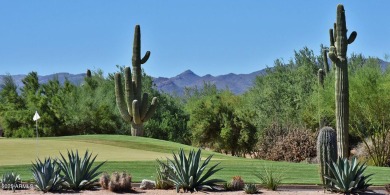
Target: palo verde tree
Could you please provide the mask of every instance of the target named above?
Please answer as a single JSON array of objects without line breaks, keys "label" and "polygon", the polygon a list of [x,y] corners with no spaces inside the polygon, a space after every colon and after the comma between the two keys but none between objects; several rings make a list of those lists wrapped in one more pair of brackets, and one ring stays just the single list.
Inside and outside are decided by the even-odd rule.
[{"label": "palo verde tree", "polygon": [[339,4],[337,8],[337,19],[335,24],[334,22],[334,29],[330,29],[330,46],[328,55],[335,67],[335,85],[336,123],[337,139],[338,151],[338,155],[343,158],[347,158],[349,155],[349,148],[348,150],[349,142],[349,94],[348,73],[347,50],[348,44],[351,44],[355,39],[358,34],[354,31],[347,38],[347,32],[345,14],[344,5]]},{"label": "palo verde tree", "polygon": [[115,77],[115,90],[117,105],[119,109],[121,115],[124,120],[131,123],[131,136],[144,136],[144,130],[143,123],[150,119],[156,109],[157,105],[157,99],[158,98],[154,97],[150,106],[148,109],[148,93],[142,93],[142,82],[141,84],[142,73],[141,64],[145,64],[150,55],[150,51],[147,51],[144,57],[141,60],[141,41],[140,26],[136,24],[135,30],[133,48],[132,65],[133,71],[133,75],[129,67],[125,67],[125,93],[123,93],[123,90],[121,78],[121,74],[116,72]]}]

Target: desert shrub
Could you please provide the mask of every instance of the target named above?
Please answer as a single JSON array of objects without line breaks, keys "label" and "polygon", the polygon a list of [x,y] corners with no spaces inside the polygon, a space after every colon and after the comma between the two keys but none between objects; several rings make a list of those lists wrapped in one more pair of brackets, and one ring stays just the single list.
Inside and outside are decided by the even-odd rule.
[{"label": "desert shrub", "polygon": [[111,178],[107,173],[103,173],[99,180],[99,182],[102,188],[105,189],[109,190],[113,192],[127,192],[131,190],[131,176],[125,172],[120,173],[116,172],[114,172],[113,174],[112,172]]},{"label": "desert shrub", "polygon": [[372,135],[367,138],[366,138],[354,148],[354,155],[360,160],[367,161],[367,164],[371,165],[380,166],[390,166],[390,130],[389,132],[385,131],[387,132],[378,133],[374,135]]},{"label": "desert shrub", "polygon": [[258,144],[258,149],[256,157],[259,158],[276,161],[281,161],[300,162],[312,158],[316,157],[316,134],[307,129],[299,128],[283,128],[277,125],[273,125],[266,129],[263,134]]},{"label": "desert shrub", "polygon": [[283,136],[284,134],[284,129],[279,126],[275,124],[273,124],[268,127],[264,129],[257,144],[256,149],[254,153],[254,157],[257,158],[264,159],[268,159],[268,154],[272,151],[276,141],[276,137]]}]

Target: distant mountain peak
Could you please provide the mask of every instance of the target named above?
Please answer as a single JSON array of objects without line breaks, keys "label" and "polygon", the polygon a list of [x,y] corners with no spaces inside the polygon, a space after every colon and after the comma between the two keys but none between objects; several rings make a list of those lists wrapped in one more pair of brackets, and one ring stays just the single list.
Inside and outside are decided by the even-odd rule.
[{"label": "distant mountain peak", "polygon": [[263,69],[249,74],[239,74],[239,75],[232,73],[225,75],[214,76],[207,74],[201,77],[196,74],[191,70],[187,70],[174,77],[168,78],[155,78],[154,81],[158,89],[165,92],[172,94],[182,95],[184,92],[184,88],[189,87],[203,87],[204,82],[209,82],[216,85],[217,89],[226,89],[227,86],[233,93],[238,94],[242,94],[252,85],[254,80],[256,76],[264,73]]},{"label": "distant mountain peak", "polygon": [[186,77],[190,76],[194,76],[199,77],[198,75],[193,72],[193,71],[188,69],[188,70],[185,71],[178,75],[179,76],[186,76]]}]

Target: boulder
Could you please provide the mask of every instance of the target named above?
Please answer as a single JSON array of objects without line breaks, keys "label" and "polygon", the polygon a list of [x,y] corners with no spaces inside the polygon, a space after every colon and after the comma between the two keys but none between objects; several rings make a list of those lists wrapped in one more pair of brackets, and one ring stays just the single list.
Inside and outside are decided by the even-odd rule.
[{"label": "boulder", "polygon": [[143,179],[140,185],[140,188],[143,189],[154,189],[156,185],[155,181],[144,179]]}]

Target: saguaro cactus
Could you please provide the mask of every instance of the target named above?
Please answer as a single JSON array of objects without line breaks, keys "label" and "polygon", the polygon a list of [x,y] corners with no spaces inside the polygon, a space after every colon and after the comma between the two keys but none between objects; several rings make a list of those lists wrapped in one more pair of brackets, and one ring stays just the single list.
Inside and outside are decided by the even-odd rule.
[{"label": "saguaro cactus", "polygon": [[338,151],[338,155],[343,158],[347,158],[349,155],[349,137],[348,139],[349,131],[349,88],[348,79],[347,54],[347,46],[355,40],[357,34],[354,30],[347,39],[347,31],[346,24],[345,13],[343,5],[339,4],[337,8],[337,19],[334,25],[334,29],[330,29],[330,42],[329,57],[335,67],[335,87],[336,121],[337,141]]},{"label": "saguaro cactus", "polygon": [[325,176],[332,177],[332,173],[328,165],[332,163],[332,161],[336,162],[337,156],[337,142],[336,137],[337,137],[336,133],[334,129],[330,127],[323,127],[320,131],[317,140],[317,155],[318,161],[320,165],[320,174],[321,180],[325,188],[329,184],[329,180],[325,179]]},{"label": "saguaro cactus", "polygon": [[325,71],[323,69],[319,69],[317,75],[318,73],[318,82],[321,87],[324,88],[324,83]]},{"label": "saguaro cactus", "polygon": [[[324,81],[325,77],[329,72],[329,67],[327,53],[329,50],[328,48],[324,48],[322,49],[323,65],[323,69],[319,69],[317,74],[318,78],[318,83],[320,87],[319,96],[321,92],[323,92],[324,91],[320,88],[324,89]],[[325,120],[326,120],[321,114],[320,110],[318,110],[319,124],[319,128],[321,128],[325,126]],[[320,107],[320,100],[318,103],[318,107]]]},{"label": "saguaro cactus", "polygon": [[[324,78],[325,74],[323,69],[319,69],[317,74],[318,76],[318,83],[320,88],[318,93],[319,93],[318,95],[320,96],[320,93],[323,92],[324,86]],[[320,102],[320,98],[318,101],[318,114],[319,124],[319,128],[322,128],[324,125],[324,121],[325,121],[324,117],[321,116],[321,114],[320,109],[319,109],[321,105]]]},{"label": "saguaro cactus", "polygon": [[125,95],[123,92],[123,88],[121,80],[121,74],[116,72],[115,77],[115,87],[116,101],[121,115],[124,120],[131,123],[131,136],[143,136],[144,133],[143,124],[145,122],[151,118],[155,111],[157,106],[157,99],[158,98],[154,97],[150,106],[148,109],[148,93],[142,93],[142,85],[141,81],[142,73],[141,64],[144,64],[148,59],[150,55],[150,51],[147,51],[144,57],[141,60],[141,43],[140,26],[136,24],[135,30],[133,48],[132,65],[133,71],[132,75],[130,68],[126,67],[124,71],[125,76]]},{"label": "saguaro cactus", "polygon": [[328,74],[330,70],[329,69],[329,65],[327,55],[327,53],[329,50],[325,48],[322,50],[323,60],[323,65],[324,75],[327,75]]},{"label": "saguaro cactus", "polygon": [[92,75],[90,70],[88,68],[87,70],[86,77],[89,78],[91,78]]}]

